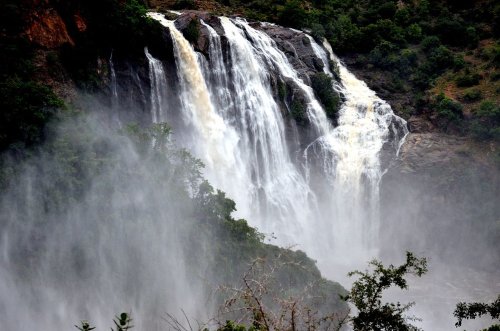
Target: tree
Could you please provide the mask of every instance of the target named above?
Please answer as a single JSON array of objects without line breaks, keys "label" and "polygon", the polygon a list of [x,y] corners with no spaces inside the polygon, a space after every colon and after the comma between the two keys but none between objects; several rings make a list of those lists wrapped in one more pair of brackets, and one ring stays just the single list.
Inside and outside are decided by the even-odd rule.
[{"label": "tree", "polygon": [[409,303],[403,306],[400,302],[394,303],[382,303],[382,295],[384,290],[394,285],[402,289],[408,289],[407,281],[405,275],[414,275],[420,277],[427,272],[427,262],[426,258],[417,258],[410,252],[406,252],[406,262],[400,266],[396,267],[392,265],[385,267],[379,260],[372,260],[369,264],[375,268],[372,272],[367,271],[363,272],[357,270],[349,273],[348,276],[359,276],[359,279],[355,281],[349,294],[343,298],[354,304],[359,311],[358,315],[351,318],[354,331],[371,331],[392,330],[396,331],[411,330],[417,330],[417,328],[407,322],[410,320],[415,320],[416,318],[403,315],[414,303]]},{"label": "tree", "polygon": [[[476,302],[474,303],[468,303],[462,302],[458,303],[455,310],[453,314],[457,319],[456,327],[461,327],[463,319],[474,319],[481,316],[489,314],[492,319],[500,320],[500,294],[495,301],[490,304]],[[500,329],[500,325],[494,325],[487,330],[495,330]]]}]

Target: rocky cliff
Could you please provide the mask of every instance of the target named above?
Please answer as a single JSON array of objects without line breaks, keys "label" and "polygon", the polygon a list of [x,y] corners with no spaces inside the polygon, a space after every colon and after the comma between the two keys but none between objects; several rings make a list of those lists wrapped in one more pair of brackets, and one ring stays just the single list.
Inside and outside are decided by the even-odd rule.
[{"label": "rocky cliff", "polygon": [[[417,250],[444,240],[450,241],[449,251],[461,249],[461,239],[470,235],[470,228],[481,228],[471,240],[488,246],[499,239],[498,207],[495,201],[499,195],[498,160],[494,160],[498,149],[495,143],[482,144],[474,143],[470,139],[437,132],[433,124],[424,116],[415,115],[409,119],[410,134],[402,147],[399,159],[391,165],[382,182],[382,214],[387,226],[385,233],[388,239],[400,242],[397,246]],[[141,45],[136,45],[133,54],[127,54],[126,48],[103,47],[99,52],[93,52],[88,40],[97,26],[89,12],[81,9],[78,2],[65,5],[48,1],[32,1],[23,35],[36,46],[35,64],[40,69],[37,73],[38,79],[53,87],[64,99],[75,97],[77,86],[82,86],[81,81],[90,82],[92,89],[102,96],[103,101],[120,110],[123,120],[144,123],[149,122],[145,115],[150,107],[149,93],[150,79]],[[305,82],[310,82],[310,77],[322,71],[323,64],[315,55],[308,38],[302,32],[270,24],[253,23],[253,26],[267,33],[284,53]],[[199,23],[201,18],[222,35],[223,46],[225,48],[223,32],[216,16],[201,11],[185,11],[176,19],[176,25],[192,43],[196,50],[207,56],[209,47],[207,32]],[[174,91],[177,83],[172,50],[172,42],[166,30],[157,28],[148,43],[151,52],[155,57],[164,60],[169,79],[168,83],[172,88],[168,97],[175,100]],[[273,75],[275,93],[285,116],[290,116],[288,110],[294,105],[304,105],[304,96],[294,83]],[[382,97],[398,105],[404,105],[408,96],[393,98],[390,92],[379,85],[378,91]],[[368,79],[368,84],[378,79],[363,68],[355,68],[355,72]],[[414,229],[422,230],[427,235],[423,241],[415,239],[412,235]],[[121,91],[126,98],[113,99],[113,87]],[[469,251],[463,254],[469,261],[478,258]],[[498,265],[498,257],[488,257],[492,265]],[[446,257],[438,244],[433,250]],[[82,66],[86,68],[84,74],[75,66]],[[301,130],[307,131],[307,123],[303,123]],[[422,218],[416,216],[423,212],[426,216]],[[309,142],[307,138],[300,144],[305,145]],[[398,206],[410,206],[405,209]]]}]

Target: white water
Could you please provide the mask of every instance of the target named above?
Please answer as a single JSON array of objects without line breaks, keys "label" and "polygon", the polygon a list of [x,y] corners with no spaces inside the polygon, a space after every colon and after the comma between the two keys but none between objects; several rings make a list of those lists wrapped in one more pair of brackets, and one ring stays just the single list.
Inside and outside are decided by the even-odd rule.
[{"label": "white water", "polygon": [[167,115],[166,110],[164,106],[167,98],[166,94],[168,86],[167,87],[166,75],[164,70],[163,65],[160,61],[154,58],[149,52],[147,48],[145,48],[145,55],[148,60],[149,64],[149,74],[151,94],[150,100],[151,106],[151,117],[153,123],[158,123],[167,121]]},{"label": "white water", "polygon": [[[237,202],[238,216],[244,217],[266,234],[274,233],[281,245],[295,244],[319,260],[320,265],[325,266],[333,263],[351,268],[354,261],[361,263],[377,255],[379,217],[378,212],[379,196],[378,187],[383,171],[380,162],[380,150],[389,139],[391,127],[396,123],[406,130],[406,123],[394,115],[390,106],[347,70],[333,54],[327,43],[322,47],[309,37],[316,56],[323,61],[325,73],[333,77],[328,60],[336,62],[340,70],[341,85],[337,83],[331,88],[343,93],[345,101],[340,109],[337,128],[332,126],[311,88],[303,82],[284,54],[267,34],[252,27],[244,20],[221,17],[220,21],[229,47],[227,58],[224,58],[220,37],[214,29],[202,21],[200,25],[208,31],[209,43],[208,60],[196,53],[171,21],[158,14],[149,14],[169,28],[174,42],[176,61],[181,89],[182,113],[193,128],[193,134],[198,136],[191,144],[192,149],[207,165],[206,175],[215,186],[227,192]],[[316,138],[304,151],[290,151],[287,142],[298,138],[288,136],[283,113],[275,100],[270,77],[272,71],[301,90],[305,98],[307,114]],[[304,155],[305,164],[296,160],[296,154]],[[395,136],[398,147],[401,136]]]},{"label": "white water", "polygon": [[383,172],[380,162],[380,152],[390,136],[390,130],[402,131],[402,135],[395,135],[394,139],[398,148],[408,132],[405,121],[394,115],[390,106],[350,72],[334,54],[328,42],[323,42],[328,54],[310,38],[315,53],[325,63],[324,70],[328,75],[333,76],[328,66],[329,59],[338,65],[341,84],[335,84],[332,88],[341,92],[345,99],[338,114],[338,126],[312,144],[308,147],[324,159],[323,170],[332,187],[331,204],[332,237],[334,260],[342,265],[351,265],[353,260],[364,261],[371,256],[378,256],[379,210],[379,185]]},{"label": "white water", "polygon": [[114,109],[117,102],[118,95],[117,88],[117,82],[116,73],[114,68],[113,57],[113,53],[112,51],[110,57],[109,62],[110,72],[111,82],[110,81],[113,107]]},{"label": "white water", "polygon": [[197,55],[189,43],[177,29],[172,21],[166,20],[163,15],[155,13],[149,13],[150,17],[157,20],[163,25],[168,28],[171,35],[174,47],[174,52],[181,93],[180,99],[182,104],[182,113],[185,123],[193,128],[193,132],[196,136],[192,142],[188,142],[195,150],[195,154],[199,157],[206,163],[208,167],[213,167],[217,166],[221,171],[227,171],[234,163],[233,155],[235,144],[237,138],[234,132],[226,126],[222,118],[216,113],[212,104],[206,82],[197,59]]}]

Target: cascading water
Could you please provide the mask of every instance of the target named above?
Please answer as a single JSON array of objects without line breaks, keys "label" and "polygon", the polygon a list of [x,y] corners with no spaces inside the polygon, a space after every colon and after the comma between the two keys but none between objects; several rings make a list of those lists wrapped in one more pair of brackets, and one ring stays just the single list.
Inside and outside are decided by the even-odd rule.
[{"label": "cascading water", "polygon": [[[171,21],[167,21],[161,14],[149,15],[169,28],[174,43],[176,63],[181,89],[182,112],[198,136],[191,144],[192,150],[207,163],[206,175],[216,187],[223,189],[236,201],[240,215],[246,218],[265,233],[276,233],[280,244],[298,244],[322,264],[330,263],[330,257],[341,264],[354,260],[363,261],[376,255],[378,224],[378,185],[383,172],[379,160],[381,149],[388,140],[392,124],[405,127],[404,121],[396,117],[389,106],[345,68],[329,49],[329,53],[308,36],[315,54],[323,63],[324,72],[333,77],[329,64],[330,60],[338,64],[341,82],[331,87],[344,95],[345,100],[339,112],[338,126],[333,128],[312,89],[301,80],[298,73],[272,39],[264,32],[251,27],[245,20],[221,17],[220,21],[228,47],[228,56],[224,58],[220,35],[211,26],[201,21],[202,27],[206,29],[209,41],[208,58],[196,53]],[[291,150],[286,143],[295,137],[287,137],[285,119],[275,99],[270,76],[272,71],[302,92],[306,102],[306,113],[317,138],[304,150],[305,164],[291,157],[299,151]],[[308,176],[311,172],[323,180],[312,182]],[[331,252],[328,259],[323,257],[325,251]]]},{"label": "cascading water", "polygon": [[167,87],[166,75],[164,70],[163,65],[160,61],[154,58],[149,52],[147,48],[145,48],[145,55],[148,60],[149,64],[149,75],[151,94],[150,102],[151,104],[151,114],[152,122],[155,123],[163,122],[167,121],[167,117],[166,110],[164,106],[166,98],[167,98],[166,93],[168,86]]},{"label": "cascading water", "polygon": [[154,13],[149,13],[150,17],[156,19],[163,25],[169,29],[173,41],[175,58],[181,93],[182,114],[186,124],[194,128],[194,132],[197,136],[190,144],[195,150],[197,155],[203,159],[209,167],[216,165],[222,170],[228,170],[234,162],[233,158],[234,148],[234,143],[237,139],[234,132],[226,126],[223,120],[215,111],[211,101],[207,86],[197,59],[197,55],[190,44],[184,37],[181,32],[177,30],[173,21],[166,20],[163,15]]},{"label": "cascading water", "polygon": [[364,261],[371,256],[377,256],[379,224],[379,185],[383,172],[380,162],[380,153],[385,143],[387,143],[391,132],[395,133],[393,139],[399,148],[408,131],[404,120],[394,115],[390,106],[351,73],[334,54],[328,42],[324,40],[324,47],[329,55],[309,36],[315,53],[324,63],[324,72],[331,76],[334,76],[328,66],[329,59],[337,65],[341,84],[334,84],[333,88],[342,93],[345,99],[338,114],[338,126],[306,148],[306,155],[311,148],[323,158],[323,170],[332,188],[330,209],[332,226],[332,251],[337,262],[343,264],[350,264],[352,260]]},{"label": "cascading water", "polygon": [[110,73],[111,81],[111,89],[113,108],[117,107],[116,106],[117,100],[118,99],[117,82],[116,73],[114,67],[113,58],[113,54],[112,51],[109,60]]}]

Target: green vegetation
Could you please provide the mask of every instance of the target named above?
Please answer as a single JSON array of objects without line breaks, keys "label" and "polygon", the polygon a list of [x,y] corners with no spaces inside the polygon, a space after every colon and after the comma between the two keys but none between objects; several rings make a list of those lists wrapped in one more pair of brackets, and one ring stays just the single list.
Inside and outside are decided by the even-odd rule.
[{"label": "green vegetation", "polygon": [[353,330],[358,331],[401,330],[417,330],[414,326],[410,325],[407,321],[414,319],[403,315],[414,303],[403,305],[399,303],[382,303],[382,299],[383,291],[394,285],[402,289],[408,289],[408,284],[405,278],[408,275],[414,275],[420,277],[427,272],[427,260],[424,258],[418,258],[408,251],[406,257],[406,262],[400,266],[396,267],[392,265],[385,267],[380,261],[374,260],[369,263],[375,269],[371,272],[367,271],[364,272],[358,271],[349,272],[349,276],[358,276],[359,278],[354,282],[350,292],[345,298],[349,302],[353,303],[359,312],[357,316],[352,317]]},{"label": "green vegetation", "polygon": [[337,114],[340,103],[340,96],[332,89],[333,79],[324,73],[317,73],[311,77],[311,84],[313,89],[323,106],[328,117],[334,119],[335,119]]},{"label": "green vegetation", "polygon": [[[497,299],[493,302],[489,304],[478,302],[472,303],[468,303],[462,302],[458,303],[454,312],[454,316],[457,318],[456,327],[461,327],[463,320],[474,319],[480,317],[484,315],[489,315],[493,319],[500,320],[500,294]],[[496,324],[482,331],[496,331],[500,330],[500,325]]]},{"label": "green vegetation", "polygon": [[[408,289],[407,275],[420,277],[427,272],[427,258],[417,258],[411,253],[407,251],[405,263],[397,267],[392,265],[385,267],[380,261],[374,260],[369,263],[374,270],[364,272],[356,271],[350,272],[348,276],[356,276],[360,278],[354,282],[351,291],[342,298],[353,303],[357,309],[357,315],[350,316],[348,310],[341,313],[329,311],[321,314],[303,301],[304,293],[297,297],[289,296],[285,299],[279,299],[275,292],[275,271],[288,263],[280,261],[276,264],[269,266],[258,259],[253,262],[250,268],[243,276],[241,287],[226,288],[229,292],[220,310],[224,313],[231,312],[232,319],[218,322],[217,331],[272,331],[323,330],[341,330],[347,325],[352,325],[354,331],[377,331],[384,330],[413,331],[420,330],[407,322],[417,319],[404,315],[414,303],[403,305],[399,303],[382,303],[383,291],[393,286],[397,286],[401,289]],[[463,303],[458,304],[454,315],[459,318],[458,327],[464,318],[473,318],[488,313],[495,318],[499,317],[498,305],[500,298],[492,305],[476,304],[467,305]],[[188,330],[174,317],[168,314],[167,323],[175,330]],[[269,302],[274,300],[279,308],[276,314]],[[204,331],[209,330],[198,323],[197,330]],[[127,321],[127,314],[122,314],[122,319]],[[88,322],[84,321],[85,325],[89,326]],[[86,330],[77,326],[81,331]],[[233,321],[238,320],[241,324]]]},{"label": "green vegetation", "polygon": [[446,129],[449,124],[454,122],[458,124],[462,116],[462,105],[447,97],[443,94],[439,94],[441,95],[436,96],[433,101],[431,105],[433,106],[436,113],[441,121],[441,125],[443,129]]},{"label": "green vegetation", "polygon": [[488,139],[493,139],[500,140],[500,105],[495,103],[490,100],[484,100],[480,105],[479,109],[475,111],[471,126],[471,130],[474,136],[479,139],[483,140]]},{"label": "green vegetation", "polygon": [[299,125],[304,125],[307,121],[307,107],[303,101],[299,99],[294,97],[291,103],[290,108],[290,113],[291,115]]},{"label": "green vegetation", "polygon": [[0,46],[0,56],[2,60],[0,64],[0,121],[0,152],[17,141],[28,146],[43,140],[45,123],[60,109],[64,107],[63,101],[57,97],[51,89],[34,78],[37,70],[34,64],[35,49],[24,37],[18,36],[25,26],[25,22],[21,19],[23,6],[16,1],[5,1],[0,4],[1,21]]},{"label": "green vegetation", "polygon": [[200,24],[198,20],[191,20],[186,28],[183,32],[184,37],[189,41],[192,43],[197,43],[199,37],[200,31]]}]

